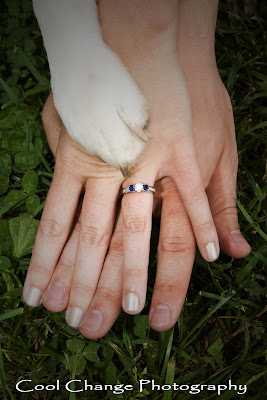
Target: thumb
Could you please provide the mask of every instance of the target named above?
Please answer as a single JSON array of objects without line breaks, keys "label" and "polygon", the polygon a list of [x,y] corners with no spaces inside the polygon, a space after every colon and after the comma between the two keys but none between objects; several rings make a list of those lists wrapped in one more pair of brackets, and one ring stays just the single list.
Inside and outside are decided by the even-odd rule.
[{"label": "thumb", "polygon": [[62,122],[60,117],[54,105],[53,97],[53,93],[51,92],[44,106],[42,116],[42,120],[45,132],[49,146],[54,156],[56,155],[56,152],[58,144],[60,134],[62,126]]},{"label": "thumb", "polygon": [[238,218],[236,204],[236,181],[238,162],[236,149],[236,145],[232,146],[230,142],[229,143],[224,150],[207,188],[207,194],[209,201],[211,210],[217,231],[221,248],[224,253],[235,258],[242,258],[247,256],[252,249],[240,232],[240,228],[238,222]]}]

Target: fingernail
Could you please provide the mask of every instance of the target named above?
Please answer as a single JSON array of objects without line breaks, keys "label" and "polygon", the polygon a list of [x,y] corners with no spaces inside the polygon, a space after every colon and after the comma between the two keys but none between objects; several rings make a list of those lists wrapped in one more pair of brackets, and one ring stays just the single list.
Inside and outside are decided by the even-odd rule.
[{"label": "fingernail", "polygon": [[44,295],[46,299],[54,303],[55,304],[61,304],[64,298],[65,292],[66,289],[64,284],[63,283],[59,281],[60,282],[55,282],[51,285],[49,286]]},{"label": "fingernail", "polygon": [[86,314],[85,318],[80,325],[81,327],[82,325],[84,329],[91,331],[96,331],[100,330],[103,318],[103,315],[101,311],[96,309],[91,311]]},{"label": "fingernail", "polygon": [[139,302],[138,297],[134,292],[130,292],[125,296],[124,303],[124,310],[127,312],[133,312],[137,311],[139,307]]},{"label": "fingernail", "polygon": [[74,328],[78,328],[81,322],[84,312],[83,310],[77,307],[78,308],[71,308],[67,310],[66,315],[66,321],[68,324],[69,325]]},{"label": "fingernail", "polygon": [[231,235],[232,239],[234,243],[238,246],[243,246],[248,247],[252,248],[251,247],[247,242],[246,240],[242,235],[240,231],[240,230],[237,229],[233,231],[232,230]]},{"label": "fingernail", "polygon": [[206,246],[205,248],[207,257],[210,260],[208,261],[213,261],[217,259],[218,258],[218,254],[214,243],[213,242],[209,242]]},{"label": "fingernail", "polygon": [[156,306],[157,307],[153,310],[152,315],[150,321],[151,325],[160,327],[161,326],[165,326],[170,324],[171,318],[170,310],[169,306],[161,304],[160,304]]},{"label": "fingernail", "polygon": [[41,303],[42,293],[40,289],[36,287],[32,287],[29,292],[25,300],[26,304],[31,307],[36,307],[40,305]]}]

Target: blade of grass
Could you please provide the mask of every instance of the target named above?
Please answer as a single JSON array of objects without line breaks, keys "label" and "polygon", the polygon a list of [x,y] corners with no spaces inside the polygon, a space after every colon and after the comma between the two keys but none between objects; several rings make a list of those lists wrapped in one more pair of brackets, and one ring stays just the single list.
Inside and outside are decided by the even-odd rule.
[{"label": "blade of grass", "polygon": [[[167,368],[165,384],[167,385],[171,385],[172,386],[174,382],[175,368],[175,359],[173,359],[168,362],[168,364]],[[171,400],[173,391],[173,389],[166,391],[163,396],[163,400]]]},{"label": "blade of grass", "polygon": [[165,354],[165,357],[164,362],[160,376],[160,378],[162,378],[163,379],[165,375],[166,369],[167,368],[170,357],[171,347],[172,349],[173,338],[174,332],[174,328],[170,328],[172,329],[167,333],[169,334],[169,338]]},{"label": "blade of grass", "polygon": [[8,400],[6,394],[6,385],[5,370],[4,365],[2,352],[1,343],[0,344],[0,381],[2,388],[2,392],[5,400]]},{"label": "blade of grass", "polygon": [[243,60],[243,59],[239,51],[233,63],[228,75],[228,78],[226,86],[228,91],[231,97],[233,91],[234,83],[237,75],[237,71],[241,68]]},{"label": "blade of grass", "polygon": [[148,343],[143,343],[143,347],[149,374],[153,379],[158,378],[158,373],[154,362],[150,348]]},{"label": "blade of grass", "polygon": [[12,318],[23,313],[24,312],[24,308],[21,307],[21,308],[13,310],[11,310],[7,312],[0,315],[0,321],[6,320],[7,319]]},{"label": "blade of grass", "polygon": [[249,385],[257,380],[266,374],[267,374],[267,369],[265,369],[265,370],[251,377],[246,383],[247,386],[249,386]]},{"label": "blade of grass", "polygon": [[[237,272],[235,281],[237,285],[239,285],[243,282],[246,277],[253,269],[257,264],[259,260],[261,260],[260,254],[262,251],[262,253],[266,252],[267,248],[264,246],[258,251],[260,252],[252,252],[253,256],[249,261],[242,271]],[[262,259],[265,260],[265,257]]]},{"label": "blade of grass", "polygon": [[21,58],[32,74],[38,81],[41,85],[46,85],[49,89],[49,83],[46,78],[41,75],[31,61],[22,50],[23,49],[17,48],[16,50],[18,54]]},{"label": "blade of grass", "polygon": [[[228,304],[238,309],[243,308],[240,304],[247,305],[251,307],[257,308],[258,306],[257,304],[247,300],[238,299],[238,302],[234,300],[230,300]],[[203,292],[205,291],[201,291],[198,293],[202,296],[213,299],[219,300],[223,297],[222,296],[211,293]]]},{"label": "blade of grass", "polygon": [[36,88],[30,89],[26,92],[24,94],[23,98],[25,99],[29,97],[39,93],[46,92],[49,90],[49,86],[47,84],[45,85],[41,84],[36,86],[34,87]]},{"label": "blade of grass", "polygon": [[236,200],[236,202],[240,210],[244,216],[251,225],[261,236],[266,241],[267,241],[267,237],[266,233],[263,232],[258,225],[254,222],[245,209],[241,204],[239,200]]},{"label": "blade of grass", "polygon": [[27,194],[23,194],[15,200],[12,203],[5,206],[0,209],[0,218],[7,212],[20,202],[33,194],[39,193],[44,191],[42,190],[32,191],[34,192]]},{"label": "blade of grass", "polygon": [[36,217],[39,213],[44,208],[45,204],[46,201],[43,201],[35,210],[32,215],[34,216],[32,217]]},{"label": "blade of grass", "polygon": [[247,131],[246,133],[249,133],[255,130],[260,129],[267,127],[267,121],[263,121],[265,122],[262,122],[256,125],[252,128]]},{"label": "blade of grass", "polygon": [[170,334],[170,329],[169,331],[163,332],[160,333],[159,348],[159,350],[157,360],[156,364],[157,362],[158,370],[162,362],[169,342]]},{"label": "blade of grass", "polygon": [[12,90],[5,82],[3,79],[0,79],[0,82],[2,86],[8,95],[11,101],[14,103],[20,108],[20,104],[18,99]]},{"label": "blade of grass", "polygon": [[186,336],[181,343],[179,347],[182,348],[184,348],[185,347],[188,340],[195,331],[203,324],[219,309],[231,299],[231,296],[227,296],[229,297],[221,298],[221,299],[217,304],[202,317],[189,332]]},{"label": "blade of grass", "polygon": [[33,146],[35,151],[36,151],[37,154],[43,164],[45,168],[48,172],[52,173],[52,171],[49,165],[41,153],[41,152],[38,146],[36,145],[34,146]]}]

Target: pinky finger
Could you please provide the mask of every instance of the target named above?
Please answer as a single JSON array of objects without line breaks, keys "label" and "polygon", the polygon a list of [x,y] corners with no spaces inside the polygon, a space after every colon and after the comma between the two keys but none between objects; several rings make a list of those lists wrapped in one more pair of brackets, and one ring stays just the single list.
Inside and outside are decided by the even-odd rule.
[{"label": "pinky finger", "polygon": [[218,257],[220,252],[218,236],[211,212],[208,200],[202,181],[198,164],[196,160],[194,152],[192,150],[192,146],[189,142],[183,144],[184,149],[184,153],[181,159],[177,160],[175,164],[175,168],[170,170],[170,175],[176,184],[185,207],[190,219],[198,246],[203,258],[210,262],[215,261]]},{"label": "pinky finger", "polygon": [[77,248],[80,229],[80,218],[79,218],[64,248],[57,264],[54,272],[48,287],[43,295],[42,302],[45,307],[51,311],[56,312],[62,311],[66,308],[68,303],[71,284],[74,268]]}]

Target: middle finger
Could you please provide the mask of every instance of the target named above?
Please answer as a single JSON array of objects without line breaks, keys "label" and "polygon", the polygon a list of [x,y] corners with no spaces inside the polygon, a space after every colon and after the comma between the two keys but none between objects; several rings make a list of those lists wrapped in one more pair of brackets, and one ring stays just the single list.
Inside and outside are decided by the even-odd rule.
[{"label": "middle finger", "polygon": [[163,199],[158,250],[158,261],[156,278],[149,316],[151,328],[160,331],[164,331],[171,328],[177,320],[182,308],[188,287],[192,269],[195,253],[196,244],[191,224],[177,189],[174,187],[167,191]]}]

